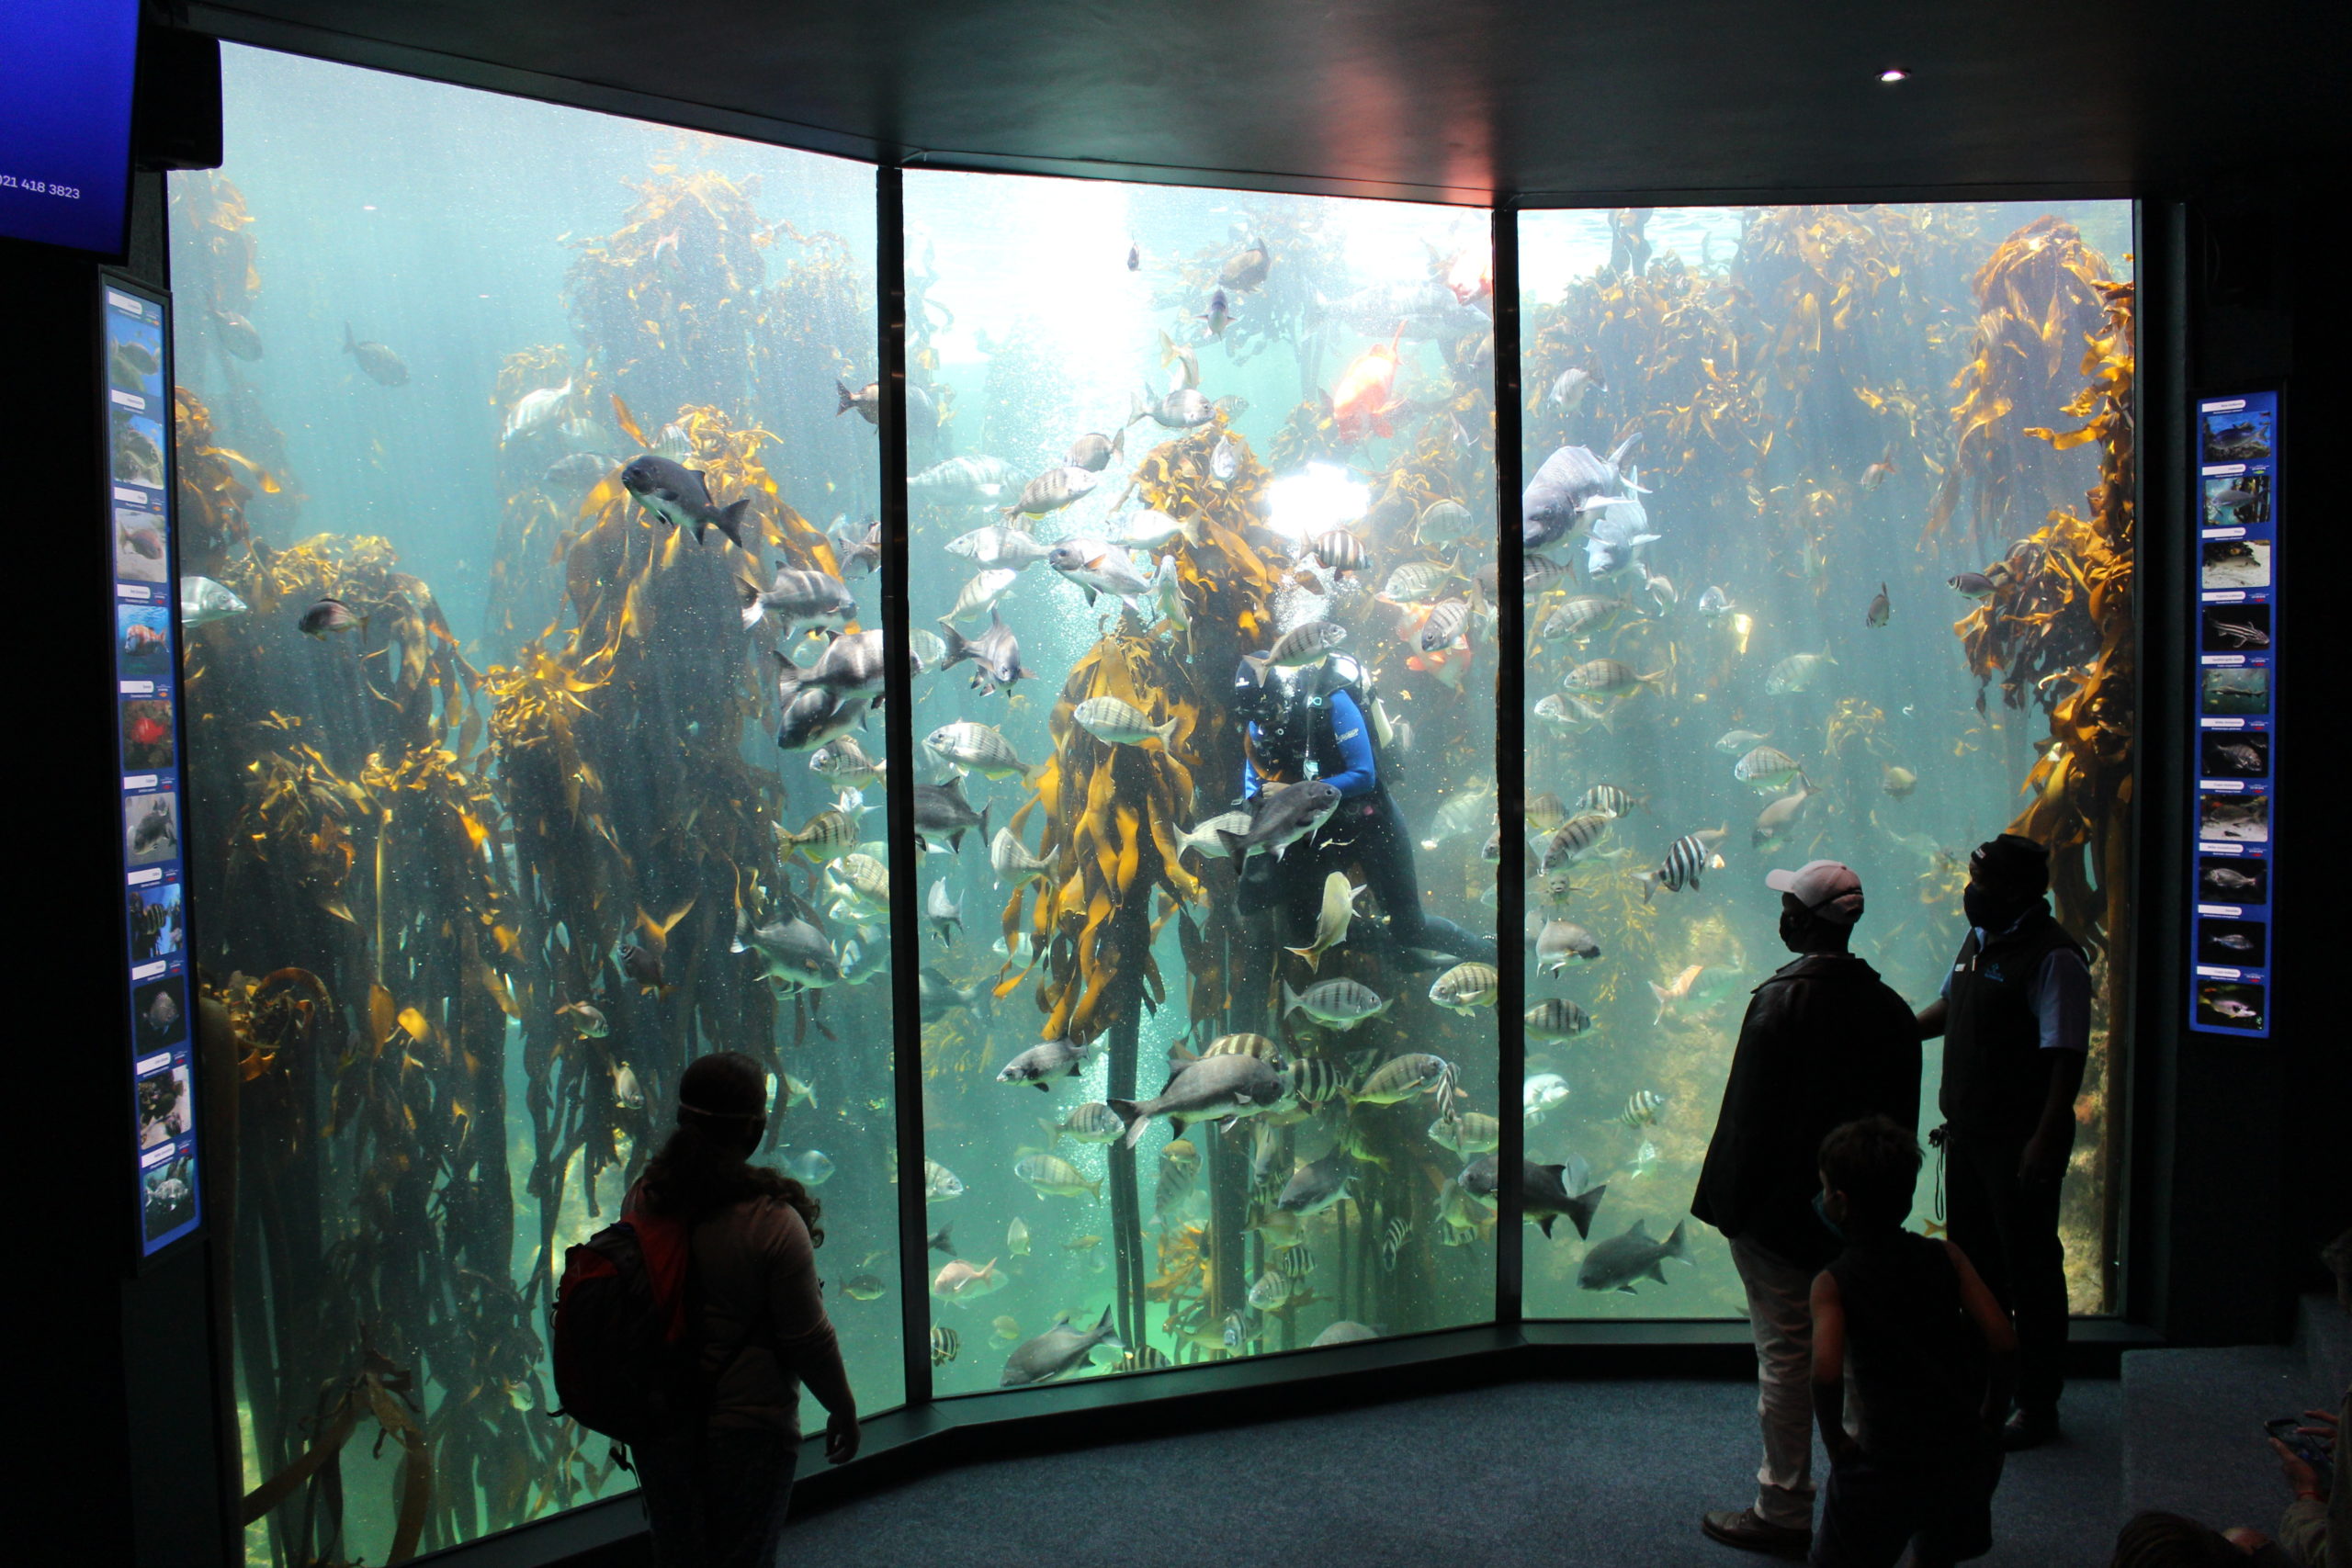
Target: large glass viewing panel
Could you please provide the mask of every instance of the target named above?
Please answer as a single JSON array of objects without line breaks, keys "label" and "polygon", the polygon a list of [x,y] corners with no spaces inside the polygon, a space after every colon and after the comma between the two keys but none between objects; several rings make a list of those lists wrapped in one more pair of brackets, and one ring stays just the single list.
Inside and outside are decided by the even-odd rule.
[{"label": "large glass viewing panel", "polygon": [[924,1124],[936,1387],[949,1394],[1487,1321],[1495,1312],[1491,1166],[1461,1178],[1498,1140],[1490,841],[1496,832],[1490,269],[1485,213],[1396,204],[990,175],[918,173],[906,177],[911,533],[921,873],[894,895],[923,899]]},{"label": "large glass viewing panel", "polygon": [[[871,395],[876,341],[874,171],[863,165],[234,47],[223,51],[228,165],[170,181],[185,567],[195,578],[187,677],[205,996],[228,1009],[242,1065],[232,1170],[216,1234],[232,1257],[236,1415],[247,1487],[293,1475],[247,1537],[254,1562],[348,1561],[456,1543],[630,1484],[598,1439],[551,1416],[544,1323],[565,1248],[609,1221],[670,1122],[682,1065],[705,1050],[737,1048],[766,1063],[776,1089],[765,1157],[813,1186],[825,1209],[820,1268],[862,1406],[901,1401],[888,942],[831,906],[825,874],[884,880],[878,722],[819,754],[777,750],[779,655],[813,667],[831,627],[872,626],[879,605],[865,543],[881,485]],[[847,601],[755,600],[781,569],[847,577]],[[622,481],[629,464],[684,499],[660,513]],[[288,1467],[342,1439],[334,1461],[307,1474]]]},{"label": "large glass viewing panel", "polygon": [[[2109,1309],[2117,1230],[2116,1050],[2130,987],[2133,676],[2131,209],[2127,202],[1540,211],[1521,218],[1528,727],[1528,1154],[1599,1194],[1586,1240],[1564,1225],[1527,1236],[1524,1307],[1529,1316],[1743,1316],[1746,1303],[1722,1236],[1687,1216],[1749,991],[1786,960],[1767,869],[1835,858],[1860,873],[1868,903],[1853,947],[1916,1007],[1933,999],[1967,931],[1959,898],[1973,846],[2007,828],[2052,845],[2056,913],[2094,951],[2092,1043],[2062,1224],[2075,1310]],[[1941,1053],[1928,1046],[1921,1130],[1935,1125]],[[1935,1224],[1936,1156],[1931,1153],[1912,1223]]]}]

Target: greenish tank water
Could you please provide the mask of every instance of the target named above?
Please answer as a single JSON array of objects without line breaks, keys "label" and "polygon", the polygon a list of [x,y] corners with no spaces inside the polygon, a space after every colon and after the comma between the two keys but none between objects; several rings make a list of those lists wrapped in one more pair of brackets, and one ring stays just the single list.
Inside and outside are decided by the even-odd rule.
[{"label": "greenish tank water", "polygon": [[[1594,1247],[1641,1222],[1663,1241],[1687,1207],[1746,992],[1777,963],[1768,866],[1843,858],[1871,892],[1857,948],[1919,1001],[1955,947],[1965,852],[2016,815],[2044,718],[2099,649],[2081,605],[2057,605],[2045,641],[1953,626],[1983,606],[2034,612],[2058,561],[2131,562],[2048,517],[2098,482],[2101,442],[2059,450],[2023,425],[2071,431],[2105,281],[2128,276],[2124,205],[1533,213],[1521,220],[1525,474],[1573,446],[1607,472],[1531,558],[1523,649],[1499,641],[1489,219],[1478,210],[1083,182],[913,173],[906,187],[917,852],[889,854],[871,640],[879,620],[874,180],[865,166],[232,48],[225,53],[229,165],[171,182],[185,565],[238,597],[187,638],[193,866],[207,989],[231,1009],[243,1061],[232,1216],[238,1403],[250,1486],[296,1462],[334,1409],[358,1412],[336,1487],[301,1487],[248,1534],[256,1562],[455,1543],[625,1486],[603,1443],[550,1416],[544,1322],[563,1252],[615,1214],[695,1054],[745,1049],[776,1074],[770,1158],[818,1190],[829,1303],[864,1407],[902,1400],[898,1181],[925,1183],[933,1377],[945,1394],[1425,1331],[1493,1317],[1498,1119],[1523,1115],[1532,1158],[1566,1167],[1550,1234],[1527,1229],[1529,1315],[1737,1316],[1743,1306],[1720,1239],[1700,1229],[1632,1293],[1578,1284]],[[920,903],[924,1148],[895,1148],[888,908]],[[1497,814],[1496,670],[1527,669],[1527,867]],[[2105,1161],[2096,1092],[2068,1216],[2080,1306],[2099,1307]],[[1529,981],[1528,1078],[1501,1083],[1494,964],[1566,959]],[[2033,328],[2031,395],[2006,362],[1969,382],[1996,308]],[[1497,868],[1529,871],[1527,941],[1495,951]],[[402,1504],[407,1436],[431,1456],[425,1502]],[[663,497],[652,457],[706,475],[707,492]],[[1230,819],[1254,779],[1301,792]],[[1946,581],[1999,564],[2005,581],[1972,601]]]}]

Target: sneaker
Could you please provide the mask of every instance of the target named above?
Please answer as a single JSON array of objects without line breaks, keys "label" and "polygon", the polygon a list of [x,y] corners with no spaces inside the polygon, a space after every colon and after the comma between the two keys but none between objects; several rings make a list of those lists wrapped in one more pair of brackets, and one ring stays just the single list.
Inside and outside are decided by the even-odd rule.
[{"label": "sneaker", "polygon": [[1803,1560],[1810,1551],[1813,1531],[1771,1524],[1757,1515],[1752,1507],[1733,1511],[1711,1511],[1702,1516],[1702,1530],[1710,1539],[1736,1548],[1792,1560]]},{"label": "sneaker", "polygon": [[2011,1414],[2001,1429],[2000,1443],[2004,1451],[2017,1451],[2040,1447],[2060,1436],[2060,1424],[2054,1408],[2028,1409],[2020,1408]]}]

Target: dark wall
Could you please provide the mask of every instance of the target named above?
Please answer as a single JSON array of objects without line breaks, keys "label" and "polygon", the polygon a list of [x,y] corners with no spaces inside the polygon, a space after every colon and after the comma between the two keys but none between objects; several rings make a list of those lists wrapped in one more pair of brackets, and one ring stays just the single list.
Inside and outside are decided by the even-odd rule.
[{"label": "dark wall", "polygon": [[[18,1245],[12,1276],[27,1309],[11,1360],[10,1404],[18,1435],[10,1471],[17,1508],[12,1548],[27,1561],[187,1564],[228,1560],[206,1249],[187,1246],[142,1272],[133,1268],[136,1213],[130,1109],[119,775],[116,762],[110,539],[99,437],[103,392],[95,343],[97,265],[49,249],[0,241],[0,299],[8,301],[7,431],[15,468],[19,676],[11,688],[17,718],[17,942],[32,962],[21,964],[9,1095],[18,1138],[10,1206]],[[161,174],[136,175],[128,275],[158,287],[166,283]]]}]

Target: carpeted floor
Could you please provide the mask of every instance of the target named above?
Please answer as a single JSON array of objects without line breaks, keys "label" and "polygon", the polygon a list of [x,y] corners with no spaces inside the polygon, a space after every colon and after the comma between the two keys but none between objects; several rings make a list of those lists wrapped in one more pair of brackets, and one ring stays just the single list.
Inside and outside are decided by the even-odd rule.
[{"label": "carpeted floor", "polygon": [[[1758,1454],[1752,1384],[1631,1381],[1516,1384],[1293,1419],[1095,1450],[962,1466],[800,1519],[787,1537],[786,1561],[834,1567],[951,1568],[1203,1565],[1216,1568],[1487,1568],[1738,1564],[1766,1561],[1716,1546],[1698,1533],[1700,1513],[1749,1502]],[[1996,1548],[1983,1562],[2021,1568],[2104,1568],[2120,1518],[2121,1477],[2119,1384],[2100,1380],[2069,1388],[2063,1442],[2011,1459],[1996,1506]]]}]

